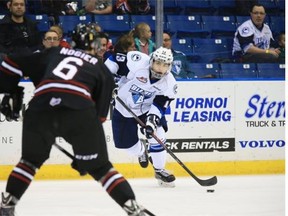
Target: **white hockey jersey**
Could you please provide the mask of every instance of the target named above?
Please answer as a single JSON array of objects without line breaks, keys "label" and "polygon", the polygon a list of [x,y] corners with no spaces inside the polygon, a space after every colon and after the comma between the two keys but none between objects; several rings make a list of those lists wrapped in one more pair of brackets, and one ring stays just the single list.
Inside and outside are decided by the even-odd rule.
[{"label": "white hockey jersey", "polygon": [[[254,25],[251,19],[244,22],[244,23],[239,26],[235,34],[233,46],[233,54],[236,52],[243,51],[241,52],[246,53],[249,48],[253,45],[259,48],[264,49],[269,49],[270,47],[270,43],[271,39],[274,40],[273,37],[272,33],[268,25],[264,24],[263,28],[260,30]],[[242,41],[244,42],[239,42]]]},{"label": "white hockey jersey", "polygon": [[[139,116],[147,112],[154,114],[161,118],[162,114],[161,109],[163,107],[158,107],[159,104],[155,105],[154,99],[158,96],[162,96],[167,99],[166,104],[162,104],[164,107],[170,103],[175,97],[177,92],[177,84],[175,79],[173,75],[169,73],[165,76],[159,80],[153,83],[150,79],[149,63],[150,57],[142,52],[136,51],[132,51],[127,53],[127,67],[129,68],[129,72],[126,77],[124,81],[119,85],[118,95],[133,112],[138,116]],[[125,117],[132,117],[130,113],[116,100],[115,108]],[[113,70],[112,73],[116,73]]]}]

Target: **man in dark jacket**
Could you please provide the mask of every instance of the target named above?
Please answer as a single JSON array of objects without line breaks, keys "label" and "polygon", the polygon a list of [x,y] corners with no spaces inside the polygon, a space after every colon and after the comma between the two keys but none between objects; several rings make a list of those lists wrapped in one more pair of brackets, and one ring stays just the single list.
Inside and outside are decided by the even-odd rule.
[{"label": "man in dark jacket", "polygon": [[26,10],[25,7],[25,0],[9,0],[7,4],[8,10],[9,8],[10,13],[5,16],[0,22],[0,53],[9,54],[15,54],[15,53],[19,54],[23,53],[24,54],[38,50],[41,45],[41,36],[39,31],[38,31],[36,23],[28,19],[24,15]]}]

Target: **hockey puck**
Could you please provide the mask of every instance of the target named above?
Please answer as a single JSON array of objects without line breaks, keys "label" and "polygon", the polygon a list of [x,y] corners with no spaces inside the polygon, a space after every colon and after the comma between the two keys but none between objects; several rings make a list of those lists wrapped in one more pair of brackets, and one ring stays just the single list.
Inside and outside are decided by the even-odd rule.
[{"label": "hockey puck", "polygon": [[208,193],[212,193],[216,190],[212,189],[208,189],[207,191]]}]

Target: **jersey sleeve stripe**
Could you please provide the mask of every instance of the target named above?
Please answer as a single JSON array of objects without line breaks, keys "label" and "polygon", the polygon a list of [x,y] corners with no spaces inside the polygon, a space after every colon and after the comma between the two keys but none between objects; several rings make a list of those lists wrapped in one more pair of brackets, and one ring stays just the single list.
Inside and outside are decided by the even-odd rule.
[{"label": "jersey sleeve stripe", "polygon": [[90,91],[89,93],[86,89],[79,87],[78,87],[74,85],[69,84],[55,83],[47,83],[49,84],[45,84],[40,86],[35,89],[34,93],[36,94],[42,91],[53,88],[64,89],[66,89],[76,91],[81,93],[85,95],[86,96],[91,97]]},{"label": "jersey sleeve stripe", "polygon": [[3,68],[9,71],[22,77],[23,75],[22,71],[15,67],[11,64],[9,64],[6,60],[1,63],[3,64],[1,64]]}]

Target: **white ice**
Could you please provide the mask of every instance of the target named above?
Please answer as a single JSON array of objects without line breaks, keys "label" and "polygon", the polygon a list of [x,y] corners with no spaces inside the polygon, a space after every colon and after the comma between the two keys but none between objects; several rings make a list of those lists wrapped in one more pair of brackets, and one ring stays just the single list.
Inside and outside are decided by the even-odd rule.
[{"label": "white ice", "polygon": [[[285,175],[250,175],[248,176],[218,176],[218,183],[210,189],[215,189],[215,193],[207,193],[206,190],[210,188],[202,187],[195,182],[192,178],[176,178],[176,188],[162,188],[158,187],[156,180],[152,178],[142,179],[128,179],[135,192],[138,202],[145,207],[158,216],[285,216]],[[124,216],[126,215],[120,207],[111,199],[100,185],[92,180],[78,180],[52,181],[34,180],[18,204],[16,210],[17,216],[91,216]],[[0,190],[3,191],[6,185],[6,181],[0,181]]]}]

